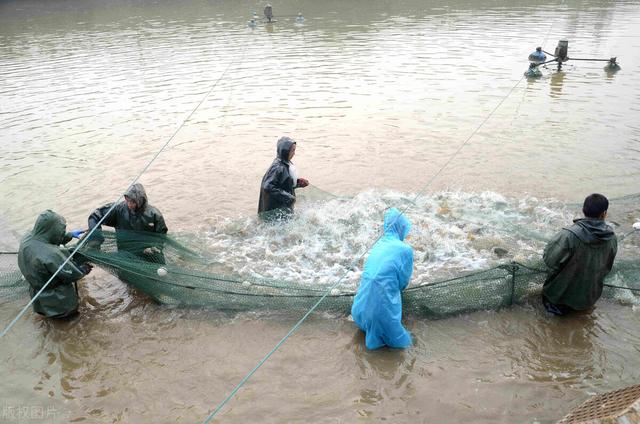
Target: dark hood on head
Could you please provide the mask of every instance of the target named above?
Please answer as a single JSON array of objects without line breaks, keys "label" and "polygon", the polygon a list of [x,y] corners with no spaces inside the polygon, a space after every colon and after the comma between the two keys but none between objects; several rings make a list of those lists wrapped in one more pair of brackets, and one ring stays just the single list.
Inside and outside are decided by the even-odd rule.
[{"label": "dark hood on head", "polygon": [[46,210],[39,215],[32,231],[33,238],[52,244],[59,245],[63,243],[66,230],[66,220],[60,215],[50,210]]},{"label": "dark hood on head", "polygon": [[137,211],[144,211],[146,207],[148,202],[146,193],[144,188],[142,184],[136,183],[131,186],[124,195],[129,198],[135,201],[137,206]]},{"label": "dark hood on head", "polygon": [[285,162],[289,162],[289,154],[293,146],[296,142],[292,138],[284,136],[279,139],[277,143],[277,157]]},{"label": "dark hood on head", "polygon": [[615,234],[613,230],[605,221],[601,219],[585,218],[574,220],[574,225],[566,229],[578,237],[582,241],[589,244],[603,243],[613,238]]}]

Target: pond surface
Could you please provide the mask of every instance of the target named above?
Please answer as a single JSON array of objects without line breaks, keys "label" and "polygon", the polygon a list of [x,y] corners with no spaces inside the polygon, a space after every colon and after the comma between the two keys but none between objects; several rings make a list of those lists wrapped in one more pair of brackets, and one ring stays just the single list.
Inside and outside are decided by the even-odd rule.
[{"label": "pond surface", "polygon": [[[444,272],[455,274],[489,267],[498,262],[491,248],[504,246],[514,258],[540,255],[545,239],[580,213],[575,204],[594,191],[612,198],[637,192],[640,173],[640,33],[640,1],[433,1],[272,1],[276,24],[246,25],[254,11],[261,15],[264,4],[251,1],[20,1],[0,2],[0,245],[12,249],[42,210],[50,208],[66,217],[70,228],[81,228],[93,208],[115,200],[168,140],[172,140],[141,178],[151,202],[163,212],[171,232],[195,235],[234,272],[277,278],[309,277],[310,284],[338,279],[373,238],[385,206],[418,204],[408,215],[414,222],[413,242],[420,259],[414,279],[421,284]],[[261,368],[220,415],[222,422],[554,422],[590,395],[634,384],[640,379],[640,313],[637,306],[602,299],[593,313],[560,320],[545,315],[536,304],[433,321],[406,317],[416,345],[407,351],[366,352],[362,337],[348,317],[316,314]],[[29,312],[0,343],[2,418],[28,421],[23,414],[44,413],[52,422],[200,422],[287,332],[300,315],[254,312],[231,315],[209,310],[168,309],[155,303],[98,268],[80,284],[81,318],[71,322],[47,322]],[[298,219],[281,230],[257,225],[255,217],[260,179],[274,157],[276,139],[287,134],[298,140],[295,162],[299,172],[316,187],[346,198],[300,207]],[[568,39],[570,58],[619,58],[620,72],[606,73],[601,62],[570,61],[559,74],[550,66],[537,81],[523,78],[528,56],[538,45],[552,53],[559,39]],[[26,302],[25,298],[0,303],[0,321],[4,328]],[[612,212],[624,233],[640,216],[636,210]],[[469,240],[469,230],[488,222],[485,236]]]}]

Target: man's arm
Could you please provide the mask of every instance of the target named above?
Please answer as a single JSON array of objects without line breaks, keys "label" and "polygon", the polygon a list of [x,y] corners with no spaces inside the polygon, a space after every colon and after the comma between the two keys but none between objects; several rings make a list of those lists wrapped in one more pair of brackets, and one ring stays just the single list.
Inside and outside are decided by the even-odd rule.
[{"label": "man's arm", "polygon": [[[74,264],[72,260],[69,260],[62,268],[50,286],[52,288],[62,284],[69,284],[82,278],[90,271],[90,267],[81,269]],[[66,258],[67,254],[60,252],[49,258],[44,264],[48,272],[52,274],[55,273],[62,264]]]},{"label": "man's arm", "polygon": [[570,241],[571,233],[565,230],[561,230],[551,241],[550,240],[544,250],[543,259],[546,265],[552,270],[557,271],[563,267],[571,257],[573,254],[573,248]]},{"label": "man's arm", "polygon": [[155,232],[157,233],[166,234],[168,231],[163,215],[158,211],[156,209],[156,213],[154,219],[155,223],[154,224]]},{"label": "man's arm", "polygon": [[413,272],[413,268],[414,258],[413,250],[410,246],[406,246],[401,253],[401,263],[398,271],[399,275],[400,291],[404,290],[408,285],[410,281]]},{"label": "man's arm", "polygon": [[[106,215],[109,210],[113,205],[113,203],[110,203],[98,208],[89,216],[88,221],[88,226],[89,230],[95,227],[100,220]],[[115,227],[117,223],[115,208],[102,222],[101,225],[105,225]]]},{"label": "man's arm", "polygon": [[617,254],[618,246],[617,238],[615,235],[614,238],[612,242],[612,253],[610,256],[609,262],[607,263],[608,271],[611,271],[615,258]]}]

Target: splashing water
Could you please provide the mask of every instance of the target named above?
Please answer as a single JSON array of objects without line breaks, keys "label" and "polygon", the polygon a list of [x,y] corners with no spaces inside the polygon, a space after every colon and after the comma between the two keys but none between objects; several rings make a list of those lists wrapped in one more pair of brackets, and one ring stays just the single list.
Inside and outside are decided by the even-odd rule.
[{"label": "splashing water", "polygon": [[216,261],[222,264],[225,271],[240,275],[324,285],[332,283],[345,276],[341,289],[352,290],[357,286],[364,261],[354,264],[355,260],[370,248],[382,230],[382,215],[387,208],[396,207],[403,210],[412,223],[412,229],[406,241],[413,246],[415,267],[411,285],[425,284],[437,279],[459,275],[464,272],[484,269],[509,259],[523,261],[540,258],[546,242],[558,229],[569,224],[577,212],[558,202],[540,200],[533,197],[510,199],[493,192],[478,193],[442,192],[420,198],[413,204],[414,195],[390,191],[367,190],[351,198],[335,198],[324,201],[300,202],[292,219],[284,222],[263,222],[254,216],[238,220],[223,220],[207,230],[201,237]]}]

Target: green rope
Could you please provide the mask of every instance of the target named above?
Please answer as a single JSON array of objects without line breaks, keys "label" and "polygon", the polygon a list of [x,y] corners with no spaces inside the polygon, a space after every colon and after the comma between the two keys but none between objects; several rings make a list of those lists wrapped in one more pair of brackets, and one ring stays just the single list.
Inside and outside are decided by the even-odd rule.
[{"label": "green rope", "polygon": [[612,288],[627,290],[634,292],[640,292],[640,288],[632,288],[628,287],[620,286],[609,284],[604,284],[604,286]]}]

